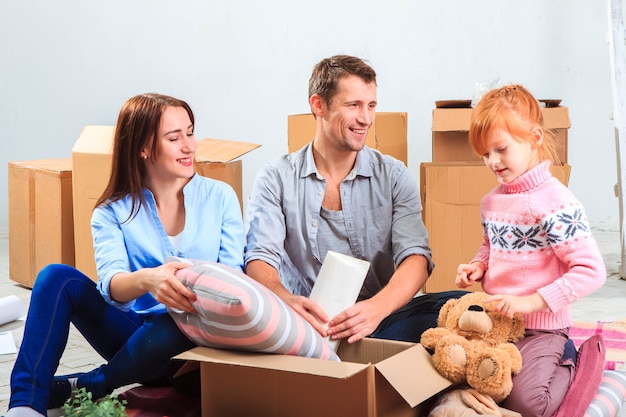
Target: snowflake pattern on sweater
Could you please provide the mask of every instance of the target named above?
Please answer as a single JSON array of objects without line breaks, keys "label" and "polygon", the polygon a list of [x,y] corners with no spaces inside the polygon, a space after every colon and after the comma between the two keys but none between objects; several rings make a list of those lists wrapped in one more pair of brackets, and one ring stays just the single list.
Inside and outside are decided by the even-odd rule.
[{"label": "snowflake pattern on sweater", "polygon": [[497,222],[487,222],[483,220],[482,226],[488,233],[491,247],[506,250],[512,249],[519,250],[526,248],[533,250],[540,248],[551,246],[572,238],[583,233],[590,233],[590,229],[584,216],[584,211],[579,207],[571,207],[569,212],[561,212],[554,216],[547,219],[538,224],[525,227],[518,225],[505,224]]}]

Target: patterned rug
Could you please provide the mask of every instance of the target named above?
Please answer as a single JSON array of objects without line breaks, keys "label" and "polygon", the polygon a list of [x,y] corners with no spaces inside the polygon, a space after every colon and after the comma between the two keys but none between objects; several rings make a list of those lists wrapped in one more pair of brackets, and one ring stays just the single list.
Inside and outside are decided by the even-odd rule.
[{"label": "patterned rug", "polygon": [[570,329],[570,336],[577,348],[587,339],[594,334],[602,334],[604,338],[606,351],[605,370],[611,370],[620,369],[626,361],[626,320],[612,322],[575,322]]}]

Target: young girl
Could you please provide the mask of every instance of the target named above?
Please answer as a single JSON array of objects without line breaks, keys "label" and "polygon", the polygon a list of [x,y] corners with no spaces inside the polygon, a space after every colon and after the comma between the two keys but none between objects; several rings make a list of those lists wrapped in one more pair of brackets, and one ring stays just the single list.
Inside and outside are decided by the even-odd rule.
[{"label": "young girl", "polygon": [[[72,389],[84,387],[92,393],[94,399],[102,397],[116,388],[133,383],[168,379],[175,369],[172,357],[195,345],[179,330],[164,306],[195,313],[192,303],[196,296],[175,277],[175,272],[190,265],[180,262],[163,263],[167,255],[219,262],[241,270],[243,262],[244,228],[239,204],[234,190],[224,183],[203,177],[194,172],[193,163],[196,147],[193,112],[185,101],[157,94],[144,94],[128,99],[120,111],[116,127],[110,180],[93,213],[91,223],[98,277],[98,285],[75,268],[58,264],[46,266],[38,275],[33,289],[21,347],[11,377],[11,395],[7,417],[45,416],[46,409],[60,407],[70,396]],[[74,325],[107,363],[87,373],[53,377],[67,341],[70,322]]]},{"label": "young girl", "polygon": [[536,99],[522,85],[510,85],[487,92],[473,112],[469,134],[471,146],[493,172],[500,184],[483,198],[481,204],[481,218],[484,229],[483,244],[471,263],[458,265],[456,285],[464,289],[479,280],[484,291],[492,295],[488,301],[496,301],[499,311],[509,316],[522,312],[527,329],[524,339],[517,343],[523,359],[522,371],[514,377],[512,394],[501,405],[527,416],[551,416],[558,408],[566,393],[574,374],[573,361],[564,359],[564,351],[572,318],[570,305],[603,285],[606,273],[601,254],[593,237],[582,205],[565,185],[550,174],[550,161],[556,161],[554,135],[544,127],[541,109]]}]

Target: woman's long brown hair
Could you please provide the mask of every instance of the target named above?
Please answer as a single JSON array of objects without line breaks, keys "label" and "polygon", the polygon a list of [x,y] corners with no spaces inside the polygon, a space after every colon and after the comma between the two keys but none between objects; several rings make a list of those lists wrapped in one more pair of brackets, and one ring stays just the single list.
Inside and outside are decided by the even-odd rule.
[{"label": "woman's long brown hair", "polygon": [[140,154],[144,148],[151,147],[149,159],[154,160],[159,152],[157,136],[162,114],[169,107],[183,107],[187,112],[193,125],[195,124],[193,112],[187,103],[181,100],[168,96],[150,93],[136,96],[127,100],[121,108],[118,118],[114,136],[111,175],[107,186],[97,202],[96,207],[120,200],[130,194],[132,199],[130,216],[125,221],[132,219],[138,212],[143,202],[142,191],[145,185],[145,162]]}]

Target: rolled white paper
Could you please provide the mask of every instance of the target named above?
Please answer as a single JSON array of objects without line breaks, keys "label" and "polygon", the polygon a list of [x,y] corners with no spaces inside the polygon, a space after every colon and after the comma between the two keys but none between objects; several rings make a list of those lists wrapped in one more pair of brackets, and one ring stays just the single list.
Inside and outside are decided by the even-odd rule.
[{"label": "rolled white paper", "polygon": [[[331,251],[328,251],[309,298],[317,302],[331,319],[341,312],[355,303],[357,299],[370,266],[370,262],[358,259]],[[336,351],[338,345],[338,341],[327,340]]]},{"label": "rolled white paper", "polygon": [[23,316],[24,306],[22,300],[18,296],[14,295],[10,295],[6,297],[0,298],[0,325],[8,323],[18,319]]}]

